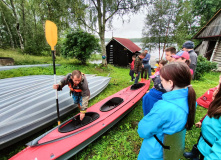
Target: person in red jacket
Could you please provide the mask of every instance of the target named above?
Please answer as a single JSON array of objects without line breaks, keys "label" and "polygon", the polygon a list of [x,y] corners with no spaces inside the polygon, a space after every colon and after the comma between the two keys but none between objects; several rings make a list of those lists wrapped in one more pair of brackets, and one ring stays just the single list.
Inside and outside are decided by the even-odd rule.
[{"label": "person in red jacket", "polygon": [[[215,87],[216,89],[213,93],[212,99],[213,101],[216,95],[219,90],[219,86],[221,83],[221,76],[220,74],[219,80],[219,84]],[[207,113],[200,121],[195,124],[195,125],[197,128],[201,128],[202,124],[202,123],[204,119],[207,115]]]},{"label": "person in red jacket", "polygon": [[136,55],[133,55],[132,58],[132,62],[130,64],[130,70],[129,74],[131,77],[131,81],[129,82],[131,82],[135,79],[134,74],[134,64],[136,57]]}]

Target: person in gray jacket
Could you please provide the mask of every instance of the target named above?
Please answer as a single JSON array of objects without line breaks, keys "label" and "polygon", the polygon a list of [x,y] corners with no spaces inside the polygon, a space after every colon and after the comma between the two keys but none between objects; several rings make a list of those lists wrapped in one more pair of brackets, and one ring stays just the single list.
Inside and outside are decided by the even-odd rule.
[{"label": "person in gray jacket", "polygon": [[53,85],[53,89],[57,89],[58,91],[62,90],[62,89],[66,84],[70,88],[70,92],[72,95],[73,101],[74,99],[74,104],[78,104],[78,106],[80,110],[80,120],[83,120],[85,116],[86,111],[88,106],[88,103],[90,95],[90,91],[88,87],[88,83],[85,75],[78,70],[74,70],[73,72],[68,74],[63,78],[61,79],[59,84],[55,84]]},{"label": "person in gray jacket", "polygon": [[190,63],[189,67],[193,70],[193,73],[192,78],[194,78],[195,70],[196,72],[197,62],[197,55],[194,50],[194,43],[191,41],[186,41],[183,45],[183,51],[187,51],[189,53],[191,62]]}]

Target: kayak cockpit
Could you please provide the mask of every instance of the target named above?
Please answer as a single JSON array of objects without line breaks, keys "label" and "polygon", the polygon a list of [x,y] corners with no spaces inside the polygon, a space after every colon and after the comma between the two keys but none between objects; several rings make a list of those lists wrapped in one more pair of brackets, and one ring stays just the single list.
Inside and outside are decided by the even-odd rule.
[{"label": "kayak cockpit", "polygon": [[136,83],[138,84],[133,84],[130,89],[132,90],[136,90],[141,88],[146,84],[144,83]]},{"label": "kayak cockpit", "polygon": [[87,112],[85,115],[84,119],[81,122],[80,117],[80,115],[77,116],[70,120],[69,120],[60,126],[58,129],[59,132],[64,133],[72,131],[82,127],[90,123],[99,118],[99,114],[94,112]]},{"label": "kayak cockpit", "polygon": [[101,106],[100,111],[105,112],[109,111],[120,105],[124,100],[123,99],[118,97],[115,97],[109,100]]}]

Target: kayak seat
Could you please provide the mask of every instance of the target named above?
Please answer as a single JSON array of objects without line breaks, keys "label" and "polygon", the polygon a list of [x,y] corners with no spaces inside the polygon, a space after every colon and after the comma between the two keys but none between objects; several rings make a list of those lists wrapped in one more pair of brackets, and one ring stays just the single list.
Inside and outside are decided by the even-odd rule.
[{"label": "kayak seat", "polygon": [[72,131],[82,127],[90,123],[99,118],[99,114],[94,112],[87,112],[85,115],[84,119],[81,122],[80,117],[80,115],[78,115],[75,117],[65,122],[58,128],[59,132],[64,133]]},{"label": "kayak seat", "polygon": [[145,84],[146,83],[136,83],[138,84],[133,84],[130,89],[132,90],[136,90],[143,87]]},{"label": "kayak seat", "polygon": [[123,101],[123,99],[118,97],[115,97],[109,100],[101,106],[100,111],[105,112],[109,111],[115,108],[120,105]]}]

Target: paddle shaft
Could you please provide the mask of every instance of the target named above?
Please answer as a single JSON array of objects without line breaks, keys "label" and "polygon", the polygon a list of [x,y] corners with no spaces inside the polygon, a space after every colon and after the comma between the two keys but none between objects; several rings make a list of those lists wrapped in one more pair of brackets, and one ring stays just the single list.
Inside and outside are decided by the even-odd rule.
[{"label": "paddle shaft", "polygon": [[[60,120],[59,107],[58,98],[58,94],[57,90],[55,90],[56,100],[57,115],[58,119],[57,120],[59,126],[60,124]],[[54,78],[54,84],[57,84],[56,79],[56,72],[55,63],[55,59],[54,50],[52,50],[52,54],[53,64]]]}]

